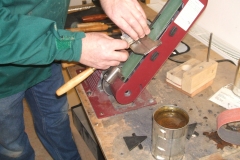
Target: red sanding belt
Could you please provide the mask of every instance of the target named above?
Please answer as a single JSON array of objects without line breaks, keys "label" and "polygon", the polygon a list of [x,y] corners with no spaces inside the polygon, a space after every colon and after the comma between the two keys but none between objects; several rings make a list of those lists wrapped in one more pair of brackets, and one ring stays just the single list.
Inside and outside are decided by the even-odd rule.
[{"label": "red sanding belt", "polygon": [[220,138],[227,142],[232,143],[230,144],[240,145],[240,132],[236,131],[231,131],[233,130],[226,129],[224,125],[232,122],[236,122],[240,121],[240,108],[235,108],[237,109],[232,109],[224,111],[225,112],[220,113],[217,119],[218,134]]}]

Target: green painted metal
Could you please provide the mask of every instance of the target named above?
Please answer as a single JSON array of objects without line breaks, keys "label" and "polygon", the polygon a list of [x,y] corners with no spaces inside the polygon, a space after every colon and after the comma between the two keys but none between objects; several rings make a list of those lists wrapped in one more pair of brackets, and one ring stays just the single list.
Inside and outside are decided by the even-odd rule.
[{"label": "green painted metal", "polygon": [[[161,11],[156,17],[151,26],[150,25],[151,31],[149,35],[148,35],[152,40],[156,40],[159,39],[159,38],[166,28],[175,14],[182,4],[182,0],[169,0],[162,10]],[[132,51],[128,59],[123,65],[121,71],[122,74],[124,78],[124,81],[126,81],[131,74],[140,62],[143,59],[144,55],[136,54],[133,52]]]}]

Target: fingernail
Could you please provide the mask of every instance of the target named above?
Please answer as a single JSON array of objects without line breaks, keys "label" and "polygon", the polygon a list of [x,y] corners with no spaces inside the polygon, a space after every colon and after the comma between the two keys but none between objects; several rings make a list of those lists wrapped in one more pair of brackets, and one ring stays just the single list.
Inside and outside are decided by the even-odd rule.
[{"label": "fingernail", "polygon": [[139,37],[142,38],[146,35],[144,33],[142,36]]},{"label": "fingernail", "polygon": [[145,33],[148,34],[150,33],[150,29],[148,27]]},{"label": "fingernail", "polygon": [[136,41],[140,38],[138,37],[133,39],[135,40]]}]

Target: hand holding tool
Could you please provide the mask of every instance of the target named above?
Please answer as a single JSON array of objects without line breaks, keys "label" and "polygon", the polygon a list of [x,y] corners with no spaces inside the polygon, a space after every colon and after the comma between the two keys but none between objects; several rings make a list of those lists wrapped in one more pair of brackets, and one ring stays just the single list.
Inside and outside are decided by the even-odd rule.
[{"label": "hand holding tool", "polygon": [[[118,103],[123,104],[127,104],[131,103],[136,100],[138,96],[140,96],[146,86],[157,72],[160,68],[165,62],[193,24],[206,7],[207,3],[207,0],[199,0],[197,4],[190,0],[168,0],[168,1],[152,22],[150,26],[151,32],[147,35],[149,39],[154,41],[158,40],[162,43],[152,51],[149,45],[145,45],[146,43],[142,43],[142,38],[140,45],[144,50],[150,50],[150,52],[144,52],[135,50],[130,47],[133,51],[128,58],[126,62],[123,63],[118,74],[120,76],[111,76],[115,78],[112,79],[107,87],[110,88],[112,95]],[[190,18],[184,14],[189,11],[189,7],[192,6],[199,7],[199,10],[193,10],[195,15]],[[187,23],[183,23],[182,19],[185,19]],[[135,44],[139,45],[137,40]],[[103,76],[107,78],[109,76]]]},{"label": "hand holding tool", "polygon": [[147,54],[156,48],[161,44],[161,41],[157,40],[155,40],[155,41],[151,39],[146,35],[142,38],[141,38],[136,41],[135,41],[125,33],[122,33],[122,34],[121,38],[129,43],[130,45],[131,50],[135,53],[138,54],[146,55]]},{"label": "hand holding tool", "polygon": [[[87,69],[72,79],[70,80],[62,86],[56,91],[56,94],[59,96],[65,93],[80,83],[93,73],[96,69],[94,68],[89,68]],[[154,41],[148,38],[146,38],[148,36],[144,36],[146,37],[141,39],[143,40],[140,40],[137,42],[139,47],[142,48],[142,49],[139,54],[146,54],[155,48],[160,44],[160,41]],[[135,42],[131,42],[130,47],[130,49],[132,44],[136,45]],[[131,39],[130,36],[129,39]],[[146,46],[148,46],[148,47],[144,47]],[[136,48],[137,47],[133,48],[136,49]],[[150,44],[150,49],[149,46]],[[129,41],[128,43],[130,43]],[[142,45],[143,47],[141,47]]]}]

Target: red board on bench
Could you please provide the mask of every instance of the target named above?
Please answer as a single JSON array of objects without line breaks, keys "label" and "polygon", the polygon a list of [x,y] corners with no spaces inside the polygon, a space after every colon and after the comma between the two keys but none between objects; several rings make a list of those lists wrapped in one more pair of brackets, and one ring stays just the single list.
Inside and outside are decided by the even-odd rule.
[{"label": "red board on bench", "polygon": [[[141,93],[136,99],[136,100],[128,104],[124,105],[117,103],[117,102],[113,96],[109,95],[106,94],[101,88],[101,75],[102,71],[100,70],[96,70],[95,72],[84,81],[83,80],[82,85],[85,91],[94,110],[96,115],[99,119],[112,116],[123,113],[138,109],[144,107],[150,106],[156,104],[156,102],[152,97],[150,93],[145,89],[141,92]],[[77,70],[77,74],[81,73],[84,70],[81,69]]]}]

